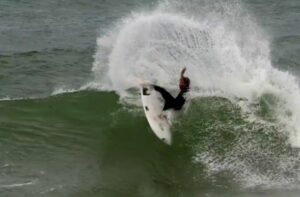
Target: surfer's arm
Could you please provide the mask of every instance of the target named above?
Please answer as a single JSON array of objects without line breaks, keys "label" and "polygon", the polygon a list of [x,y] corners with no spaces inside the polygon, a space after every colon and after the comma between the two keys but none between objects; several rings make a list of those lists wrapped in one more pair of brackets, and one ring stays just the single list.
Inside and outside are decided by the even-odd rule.
[{"label": "surfer's arm", "polygon": [[184,67],[181,72],[179,83],[179,87],[181,91],[187,92],[189,89],[190,82],[189,78],[184,76],[186,69],[186,67]]},{"label": "surfer's arm", "polygon": [[180,77],[183,78],[184,78],[184,74],[186,70],[186,67],[184,67],[181,72],[181,73]]}]

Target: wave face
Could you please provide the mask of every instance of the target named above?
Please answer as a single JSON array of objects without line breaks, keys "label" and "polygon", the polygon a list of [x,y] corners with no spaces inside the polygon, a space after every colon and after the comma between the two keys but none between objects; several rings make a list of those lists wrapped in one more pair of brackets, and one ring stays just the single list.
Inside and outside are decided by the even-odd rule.
[{"label": "wave face", "polygon": [[185,116],[175,123],[173,129],[174,133],[173,146],[167,146],[158,139],[152,132],[144,116],[143,110],[138,107],[125,107],[118,103],[118,95],[112,93],[89,91],[62,94],[43,99],[0,101],[1,110],[0,115],[1,121],[0,156],[5,159],[1,162],[0,191],[5,196],[31,195],[36,196],[62,196],[75,194],[79,196],[93,195],[108,196],[195,196],[207,194],[214,196],[223,196],[224,192],[229,196],[247,196],[249,191],[256,192],[267,191],[265,196],[282,196],[277,190],[285,188],[283,194],[289,190],[293,196],[298,196],[299,170],[299,163],[300,159],[297,151],[286,144],[287,137],[276,130],[274,126],[245,120],[240,108],[224,98],[206,97],[195,99]]},{"label": "wave face", "polygon": [[[222,113],[216,109],[220,102],[227,107],[227,101],[241,110],[242,122],[233,117],[225,124],[214,120],[213,112],[209,113],[211,119],[203,118],[203,109],[195,104],[187,119],[193,119],[187,121],[181,129],[186,130],[190,129],[194,130],[191,138],[195,162],[205,165],[210,173],[219,175],[228,171],[236,176],[237,180],[243,182],[245,187],[270,187],[292,185],[298,181],[297,165],[300,157],[293,153],[300,145],[300,93],[297,77],[285,71],[280,70],[272,65],[270,42],[268,37],[239,1],[209,1],[191,2],[179,1],[173,2],[163,1],[154,11],[133,13],[116,24],[105,35],[97,38],[97,50],[93,67],[95,80],[86,86],[106,91],[115,91],[124,102],[138,103],[139,97],[136,91],[131,91],[138,88],[141,80],[149,81],[168,88],[173,92],[177,89],[180,70],[185,66],[192,83],[191,93],[196,103],[204,97],[211,98],[208,109]],[[230,141],[232,148],[228,149],[221,139],[221,147],[215,148],[210,147],[203,148],[203,139],[217,142],[216,137],[225,137],[232,135],[237,139]],[[216,97],[226,99],[215,102]],[[224,136],[219,136],[218,132],[225,132]],[[218,149],[226,151],[219,154]],[[285,149],[279,153],[277,149]],[[195,142],[192,138],[200,140]],[[286,174],[294,174],[292,177]],[[208,133],[212,129],[212,134]]]}]

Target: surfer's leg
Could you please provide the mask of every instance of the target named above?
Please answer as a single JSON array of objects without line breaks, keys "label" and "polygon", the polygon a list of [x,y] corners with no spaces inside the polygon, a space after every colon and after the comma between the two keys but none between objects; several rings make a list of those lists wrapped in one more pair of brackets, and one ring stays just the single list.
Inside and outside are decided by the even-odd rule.
[{"label": "surfer's leg", "polygon": [[159,86],[153,85],[154,89],[159,92],[160,92],[162,96],[166,102],[170,101],[174,101],[175,98],[167,91],[163,88]]},{"label": "surfer's leg", "polygon": [[160,93],[164,99],[165,101],[165,105],[163,110],[166,110],[172,108],[174,104],[175,98],[167,91],[163,88],[159,86],[153,85],[154,89],[159,92],[160,92]]}]

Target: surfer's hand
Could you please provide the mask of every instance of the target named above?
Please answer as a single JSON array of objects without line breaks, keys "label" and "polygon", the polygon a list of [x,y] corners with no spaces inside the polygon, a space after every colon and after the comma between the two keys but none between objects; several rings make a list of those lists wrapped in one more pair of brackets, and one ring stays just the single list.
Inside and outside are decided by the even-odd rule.
[{"label": "surfer's hand", "polygon": [[181,76],[182,78],[186,70],[186,67],[184,67],[181,72]]}]

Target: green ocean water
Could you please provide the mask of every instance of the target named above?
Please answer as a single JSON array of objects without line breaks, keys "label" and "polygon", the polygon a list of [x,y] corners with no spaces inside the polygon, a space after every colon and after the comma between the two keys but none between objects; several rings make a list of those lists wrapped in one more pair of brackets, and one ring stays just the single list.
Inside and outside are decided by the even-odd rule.
[{"label": "green ocean water", "polygon": [[[38,2],[2,0],[0,7],[0,196],[16,197],[31,196],[126,196],[130,197],[175,196],[246,196],[299,196],[299,179],[298,113],[299,83],[300,3],[295,0],[281,2],[275,1],[134,1],[42,1]],[[192,82],[191,93],[193,99],[188,109],[173,123],[173,145],[168,146],[159,141],[151,131],[141,107],[135,79],[140,77],[164,86],[175,94],[177,87],[178,74],[183,63],[186,67]]]},{"label": "green ocean water", "polygon": [[[201,195],[220,196],[250,196],[265,195],[263,190],[241,189],[239,176],[251,176],[238,163],[232,173],[227,170],[222,171],[210,172],[207,166],[195,159],[195,153],[204,154],[204,157],[214,156],[214,160],[225,166],[237,162],[245,162],[244,167],[255,166],[253,173],[270,176],[276,180],[277,176],[281,176],[281,168],[277,161],[283,158],[287,161],[297,157],[297,153],[285,145],[286,138],[274,129],[267,128],[263,125],[251,124],[244,121],[239,109],[228,101],[218,98],[202,98],[191,105],[192,110],[179,122],[175,123],[173,145],[168,146],[160,142],[152,133],[142,112],[139,108],[125,108],[118,104],[118,97],[113,93],[81,92],[50,97],[52,98],[1,102],[1,153],[2,157],[1,166],[2,177],[1,182],[1,193],[5,196],[175,196],[197,196]],[[284,178],[294,179],[296,175],[290,174]],[[281,196],[281,190],[269,194]],[[94,106],[99,100],[103,101]]]}]

